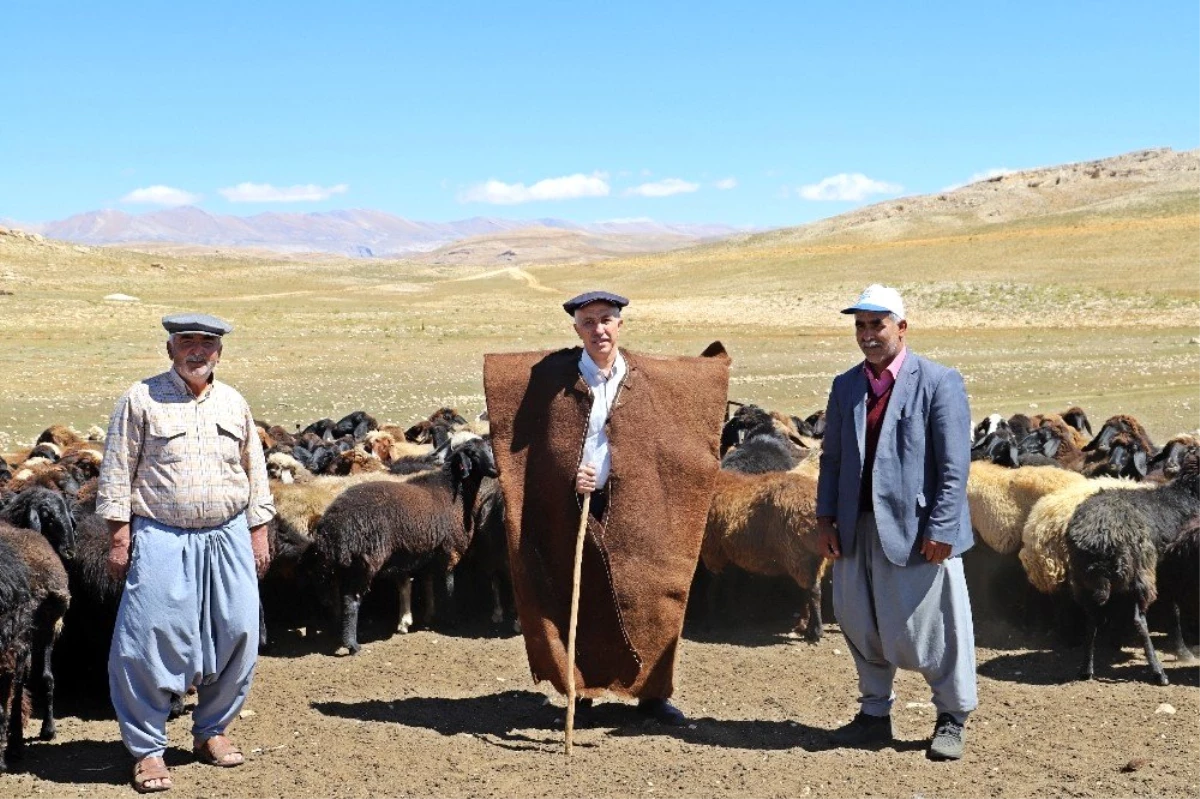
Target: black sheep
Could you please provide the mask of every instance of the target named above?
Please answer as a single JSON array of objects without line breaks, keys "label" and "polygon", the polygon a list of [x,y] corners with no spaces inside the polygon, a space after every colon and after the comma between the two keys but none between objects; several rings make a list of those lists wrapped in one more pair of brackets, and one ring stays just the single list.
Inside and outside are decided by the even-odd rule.
[{"label": "black sheep", "polygon": [[[90,702],[97,696],[105,697],[105,707],[112,708],[108,701],[108,655],[125,581],[111,578],[107,566],[110,543],[107,521],[95,514],[94,498],[75,507],[74,512],[76,539],[75,555],[66,564],[72,601],[64,617],[63,634],[55,650],[55,670],[70,688],[75,696]],[[169,718],[176,718],[184,712],[183,697],[173,696]]]},{"label": "black sheep", "polygon": [[314,531],[314,549],[320,575],[336,586],[341,610],[342,646],[351,654],[358,652],[357,629],[359,607],[374,578],[381,574],[406,579],[427,564],[448,575],[469,547],[474,526],[474,509],[482,479],[497,476],[490,446],[481,439],[472,439],[450,453],[442,470],[418,475],[403,483],[387,481],[369,482],[350,487],[331,502]]},{"label": "black sheep", "polygon": [[39,486],[30,486],[9,498],[0,508],[0,518],[16,526],[42,533],[52,546],[64,560],[68,560],[74,555],[75,541],[75,524],[69,502],[61,493]]},{"label": "black sheep", "polygon": [[749,474],[754,474],[778,471],[788,471],[796,466],[799,459],[795,456],[790,442],[769,422],[750,431],[736,448],[726,453],[721,459],[721,468]]},{"label": "black sheep", "polygon": [[1200,481],[1192,469],[1184,472],[1170,484],[1143,491],[1102,491],[1082,502],[1068,524],[1066,537],[1069,556],[1068,576],[1073,596],[1088,615],[1087,653],[1080,677],[1090,679],[1094,673],[1094,647],[1097,628],[1105,620],[1112,600],[1132,600],[1134,622],[1141,639],[1155,682],[1163,686],[1169,683],[1151,643],[1145,612],[1156,599],[1159,591],[1157,579],[1158,553],[1178,537],[1190,519],[1200,512]]},{"label": "black sheep", "polygon": [[763,426],[774,426],[774,421],[769,412],[759,406],[751,404],[747,404],[739,407],[737,411],[727,420],[722,429],[719,452],[722,457],[732,448],[737,446],[745,439],[749,432]]},{"label": "black sheep", "polygon": [[20,757],[23,741],[23,702],[25,685],[29,675],[31,659],[31,635],[35,605],[31,583],[30,569],[17,549],[0,535],[0,773],[7,771],[7,757]]},{"label": "black sheep", "polygon": [[378,421],[363,410],[358,410],[342,418],[334,425],[333,434],[338,437],[350,435],[356,441],[362,441],[370,431],[378,429]]}]

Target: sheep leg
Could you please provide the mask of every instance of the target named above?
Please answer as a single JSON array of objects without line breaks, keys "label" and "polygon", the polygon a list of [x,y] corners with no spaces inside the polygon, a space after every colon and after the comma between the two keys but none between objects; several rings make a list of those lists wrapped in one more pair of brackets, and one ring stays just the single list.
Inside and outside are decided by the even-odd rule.
[{"label": "sheep leg", "polygon": [[455,579],[453,571],[447,571],[442,578],[435,581],[431,576],[430,581],[436,594],[437,603],[441,608],[440,617],[444,625],[451,628],[456,627],[458,622],[456,604],[454,599]]},{"label": "sheep leg", "polygon": [[412,602],[412,579],[411,575],[407,575],[399,579],[400,616],[397,631],[399,634],[406,634],[410,629],[413,623]]},{"label": "sheep leg", "polygon": [[821,611],[821,597],[822,593],[819,580],[814,583],[812,588],[806,591],[806,610],[797,624],[795,632],[802,633],[805,640],[811,643],[819,642],[823,633],[823,627]]},{"label": "sheep leg", "polygon": [[426,569],[421,576],[421,585],[423,600],[423,608],[421,626],[431,629],[436,610],[435,592],[432,573]]},{"label": "sheep leg", "polygon": [[1144,612],[1139,603],[1134,604],[1134,621],[1142,640],[1146,657],[1154,677],[1153,682],[1162,686],[1168,685],[1169,681],[1157,656],[1151,640]]},{"label": "sheep leg", "polygon": [[43,706],[43,718],[38,739],[45,741],[52,740],[56,734],[54,715],[55,682],[52,670],[52,656],[57,630],[52,626],[48,631],[39,627],[36,653],[37,657],[34,662],[35,679],[40,680]]},{"label": "sheep leg", "polygon": [[356,654],[361,648],[357,640],[358,615],[361,603],[361,595],[349,592],[344,592],[341,597],[341,632],[342,646],[351,655]]},{"label": "sheep leg", "polygon": [[501,596],[500,578],[497,576],[493,576],[490,582],[493,602],[493,611],[491,615],[491,623],[496,624],[502,623],[504,619],[504,609]]},{"label": "sheep leg", "polygon": [[1183,634],[1181,609],[1178,602],[1172,602],[1172,608],[1173,616],[1172,647],[1176,655],[1177,661],[1183,663],[1194,663],[1196,659],[1191,650],[1187,645]]},{"label": "sheep leg", "polygon": [[258,648],[261,653],[269,649],[269,639],[265,615],[265,610],[260,598],[259,605],[259,629]]},{"label": "sheep leg", "polygon": [[[7,772],[7,763],[6,758],[8,751],[10,711],[15,680],[11,673],[2,673],[0,677],[0,773]],[[20,714],[19,703],[16,712],[18,718]]]},{"label": "sheep leg", "polygon": [[172,694],[169,707],[168,720],[173,720],[182,716],[185,711],[184,696],[179,694]]},{"label": "sheep leg", "polygon": [[1080,680],[1091,680],[1094,675],[1094,651],[1099,625],[1095,610],[1087,607],[1087,626],[1084,643],[1085,653],[1084,664],[1079,674]]}]

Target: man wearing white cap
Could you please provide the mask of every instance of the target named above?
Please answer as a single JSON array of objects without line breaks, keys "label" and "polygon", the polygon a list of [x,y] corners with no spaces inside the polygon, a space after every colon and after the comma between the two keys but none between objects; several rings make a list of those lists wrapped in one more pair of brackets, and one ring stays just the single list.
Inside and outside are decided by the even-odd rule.
[{"label": "man wearing white cap", "polygon": [[833,597],[836,616],[849,645],[858,672],[861,709],[852,722],[832,732],[834,742],[842,746],[885,745],[893,740],[890,709],[894,702],[893,681],[897,668],[919,671],[930,685],[938,715],[927,756],[936,761],[962,758],[966,718],[977,705],[973,630],[970,605],[960,555],[974,543],[965,493],[970,459],[970,414],[963,379],[958,372],[909,352],[905,344],[907,324],[903,302],[896,289],[873,283],[842,313],[854,315],[857,342],[866,359],[834,379],[828,402],[817,501],[818,536],[822,553],[833,560]]}]

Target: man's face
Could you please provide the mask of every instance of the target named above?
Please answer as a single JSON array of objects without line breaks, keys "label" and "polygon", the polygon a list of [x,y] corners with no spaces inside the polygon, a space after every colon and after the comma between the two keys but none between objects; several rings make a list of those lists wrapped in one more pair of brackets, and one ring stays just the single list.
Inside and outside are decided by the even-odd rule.
[{"label": "man's face", "polygon": [[206,382],[219,362],[222,349],[222,343],[219,337],[188,333],[174,335],[167,341],[167,350],[177,372],[187,381],[191,383]]},{"label": "man's face", "polygon": [[877,368],[887,367],[903,347],[907,326],[906,320],[894,321],[889,314],[860,311],[855,313],[855,322],[856,340],[868,363]]},{"label": "man's face", "polygon": [[617,314],[619,309],[606,302],[594,302],[576,310],[574,327],[588,354],[598,363],[606,361],[616,348],[622,320]]}]

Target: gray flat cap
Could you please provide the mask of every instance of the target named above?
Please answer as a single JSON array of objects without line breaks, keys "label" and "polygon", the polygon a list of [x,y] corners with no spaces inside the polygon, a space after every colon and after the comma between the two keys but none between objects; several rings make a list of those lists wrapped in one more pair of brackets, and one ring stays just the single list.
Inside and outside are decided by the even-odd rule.
[{"label": "gray flat cap", "polygon": [[167,315],[162,318],[162,326],[171,334],[199,334],[220,337],[233,331],[232,325],[217,317],[205,314],[189,313]]},{"label": "gray flat cap", "polygon": [[629,304],[629,300],[622,296],[604,291],[591,291],[579,295],[569,300],[563,304],[563,308],[569,315],[573,315],[578,309],[594,302],[605,302],[620,308],[624,307]]}]

